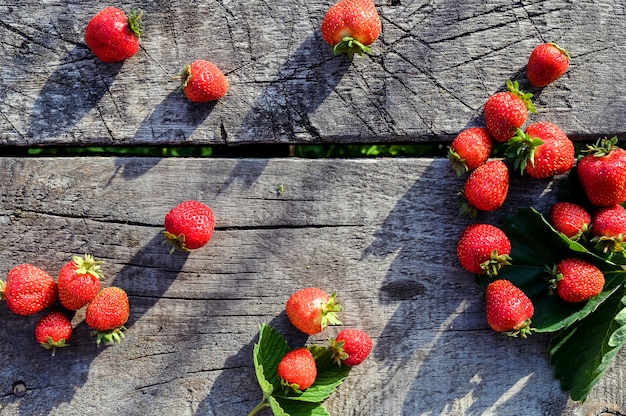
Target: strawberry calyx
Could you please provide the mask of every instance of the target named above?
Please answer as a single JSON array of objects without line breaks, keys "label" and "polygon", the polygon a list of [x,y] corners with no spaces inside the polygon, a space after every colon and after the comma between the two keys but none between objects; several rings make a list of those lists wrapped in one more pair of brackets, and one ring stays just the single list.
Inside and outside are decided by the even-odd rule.
[{"label": "strawberry calyx", "polygon": [[40,345],[46,349],[50,350],[51,348],[52,352],[52,356],[54,356],[56,352],[56,348],[61,348],[71,345],[66,341],[65,337],[55,341],[52,337],[48,336],[46,341],[45,342],[41,342]]},{"label": "strawberry calyx", "polygon": [[4,300],[5,298],[5,282],[1,280],[0,281],[0,301]]},{"label": "strawberry calyx", "polygon": [[349,36],[345,36],[339,43],[334,46],[333,50],[335,55],[346,53],[350,57],[356,53],[362,55],[365,53],[371,53],[371,48],[365,45],[354,38]]},{"label": "strawberry calyx", "polygon": [[537,148],[545,142],[539,138],[533,137],[519,129],[517,129],[517,133],[507,143],[507,157],[513,159],[514,170],[518,171],[523,174],[529,162],[533,167],[535,163],[535,152]]},{"label": "strawberry calyx", "polygon": [[336,339],[330,339],[330,347],[332,351],[332,361],[337,365],[341,367],[344,360],[349,359],[349,354],[345,352],[343,347],[345,343],[345,340],[341,340],[337,341]]},{"label": "strawberry calyx", "polygon": [[[459,210],[459,215],[463,217],[468,216],[472,219],[476,219],[478,215],[479,210],[465,199],[460,203]],[[463,192],[458,193],[463,197],[465,197]]]},{"label": "strawberry calyx", "polygon": [[484,271],[485,274],[490,277],[494,277],[498,275],[499,270],[504,266],[511,264],[511,257],[507,254],[499,254],[497,249],[494,249],[491,254],[489,259],[481,264],[480,266]]},{"label": "strawberry calyx", "polygon": [[128,24],[131,31],[136,35],[139,40],[144,31],[140,21],[143,16],[143,10],[139,9],[134,9],[129,13],[128,18]]},{"label": "strawberry calyx", "polygon": [[299,394],[303,393],[303,389],[302,391],[297,383],[290,383],[279,377],[280,379],[280,383],[283,388],[283,389],[292,391],[295,393]]},{"label": "strawberry calyx", "polygon": [[96,344],[99,346],[103,341],[106,345],[113,344],[116,342],[120,342],[125,336],[124,332],[126,329],[125,325],[120,327],[104,331],[95,330],[91,332],[91,336],[96,336]]},{"label": "strawberry calyx", "polygon": [[617,147],[618,139],[616,135],[611,138],[604,138],[598,139],[594,145],[587,145],[587,148],[581,152],[597,157],[602,157],[606,156]]},{"label": "strawberry calyx", "polygon": [[532,328],[531,325],[532,322],[530,318],[527,318],[520,326],[520,327],[512,331],[510,331],[504,332],[504,334],[510,337],[515,337],[526,338],[530,335],[532,335],[532,332],[535,331],[535,328]]},{"label": "strawberry calyx", "polygon": [[466,163],[466,159],[462,157],[455,151],[450,147],[448,147],[448,159],[450,160],[450,164],[452,168],[456,172],[457,176],[461,176],[469,170]]},{"label": "strawberry calyx", "polygon": [[321,322],[321,327],[325,328],[330,325],[343,325],[341,321],[337,318],[337,313],[342,311],[343,307],[336,299],[336,293],[332,293],[329,297],[328,301],[325,304],[321,305],[321,311],[322,315]]},{"label": "strawberry calyx", "polygon": [[181,80],[181,88],[184,89],[187,85],[192,76],[191,65],[192,64],[187,64],[183,69],[181,72],[179,76]]},{"label": "strawberry calyx", "polygon": [[595,249],[604,253],[626,253],[626,233],[623,233],[616,236],[596,236],[590,241],[595,244]]},{"label": "strawberry calyx", "polygon": [[93,256],[85,253],[84,257],[77,256],[73,256],[72,259],[77,268],[75,273],[81,275],[88,274],[98,279],[103,279],[104,277],[103,271],[101,270],[100,265],[104,264],[104,261],[96,261]]},{"label": "strawberry calyx", "polygon": [[552,267],[546,266],[545,271],[547,275],[546,280],[548,284],[548,295],[554,295],[557,288],[558,282],[563,279],[563,273],[559,272],[556,263]]},{"label": "strawberry calyx", "polygon": [[170,251],[170,254],[173,254],[176,249],[188,252],[192,251],[186,246],[185,239],[185,234],[176,235],[167,231],[163,231],[164,237],[166,238],[164,242],[168,242],[173,245]]},{"label": "strawberry calyx", "polygon": [[555,48],[560,52],[566,57],[568,61],[571,61],[571,58],[569,52],[564,48],[560,47],[560,46],[553,42],[549,42],[548,44]]},{"label": "strawberry calyx", "polygon": [[527,108],[529,112],[536,113],[536,108],[532,101],[533,93],[526,93],[521,90],[519,86],[519,82],[515,81],[507,80],[506,84],[508,91],[518,97],[523,101]]}]

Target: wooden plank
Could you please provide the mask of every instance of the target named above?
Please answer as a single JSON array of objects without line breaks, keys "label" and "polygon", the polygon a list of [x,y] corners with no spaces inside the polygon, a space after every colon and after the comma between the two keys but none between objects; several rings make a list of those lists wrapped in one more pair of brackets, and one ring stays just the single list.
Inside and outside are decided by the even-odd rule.
[{"label": "wooden plank", "polygon": [[[71,255],[88,252],[105,261],[106,284],[124,287],[131,296],[131,315],[125,340],[119,345],[97,348],[80,310],[72,319],[76,327],[72,345],[53,356],[34,342],[33,329],[39,316],[17,317],[1,303],[0,350],[0,412],[4,415],[118,414],[246,415],[262,397],[253,371],[252,350],[261,323],[270,323],[286,336],[291,346],[324,342],[339,331],[336,327],[308,339],[291,326],[284,313],[284,302],[294,290],[313,284],[337,293],[346,310],[340,315],[345,325],[364,329],[374,337],[375,347],[371,357],[353,372],[325,404],[332,415],[468,414],[517,415],[522,405],[526,414],[585,415],[601,404],[624,407],[626,354],[623,350],[583,405],[571,402],[555,380],[547,358],[547,337],[537,334],[525,340],[508,340],[487,328],[481,292],[455,258],[456,237],[471,220],[457,216],[456,192],[462,185],[442,159],[311,160],[290,159],[24,158],[0,158],[0,219],[4,232],[0,245],[0,276],[22,261],[36,264],[54,274]],[[160,234],[165,213],[175,204],[192,197],[212,205],[218,225],[210,245],[188,255],[169,254]],[[481,220],[495,223],[506,213],[531,204],[544,212],[554,200],[552,182],[515,178],[505,207]],[[22,381],[28,391],[20,399],[10,393],[13,384]]]},{"label": "wooden plank", "polygon": [[[0,2],[0,120],[0,145],[135,145],[347,142],[447,141],[468,125],[480,124],[482,107],[488,96],[501,89],[508,78],[519,79],[525,87],[524,67],[531,50],[542,41],[555,41],[571,51],[572,67],[560,81],[536,93],[539,111],[530,121],[552,121],[577,140],[624,134],[623,116],[626,109],[626,99],[616,86],[624,85],[626,15],[623,0],[569,2],[565,0],[513,3],[506,1],[378,1],[377,8],[383,22],[383,34],[375,44],[373,55],[352,60],[334,56],[319,34],[320,22],[333,1],[309,2],[299,0],[250,2],[222,1],[143,4],[145,33],[139,54],[122,64],[105,64],[95,59],[84,43],[83,35],[88,19],[103,6],[94,1],[77,2],[25,0]],[[215,105],[192,105],[177,89],[175,77],[187,63],[200,58],[213,60],[227,75],[232,87],[227,96]],[[117,5],[129,11],[137,3],[121,2]]]}]

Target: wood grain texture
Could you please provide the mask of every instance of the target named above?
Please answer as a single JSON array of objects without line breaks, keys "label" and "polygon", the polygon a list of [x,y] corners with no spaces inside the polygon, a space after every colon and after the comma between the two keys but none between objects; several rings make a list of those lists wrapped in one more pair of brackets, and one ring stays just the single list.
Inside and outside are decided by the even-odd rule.
[{"label": "wood grain texture", "polygon": [[[30,146],[35,145],[201,144],[448,141],[467,125],[481,124],[482,105],[490,95],[503,88],[507,78],[519,79],[526,88],[524,67],[531,50],[540,42],[555,41],[570,50],[573,65],[561,80],[542,90],[533,89],[539,111],[530,121],[553,121],[574,139],[594,140],[601,136],[623,135],[626,100],[619,87],[624,84],[626,13],[623,0],[482,1],[379,1],[377,7],[383,23],[383,32],[369,57],[357,57],[351,62],[342,57],[334,57],[319,33],[320,22],[333,1],[313,2],[299,0],[238,2],[229,0],[198,2],[161,1],[117,3],[126,11],[138,6],[143,7],[145,32],[139,54],[123,63],[105,64],[96,60],[84,43],[83,35],[88,19],[103,6],[98,1],[0,1],[0,145]],[[232,86],[227,96],[215,104],[193,105],[179,92],[176,77],[185,65],[196,59],[210,59],[226,73]]]},{"label": "wood grain texture", "polygon": [[[525,340],[510,340],[491,331],[485,321],[482,293],[455,259],[456,238],[470,221],[457,215],[456,192],[462,185],[444,159],[313,160],[290,159],[25,158],[0,158],[0,223],[4,232],[0,244],[0,276],[19,263],[31,261],[55,275],[72,254],[90,253],[105,261],[106,285],[122,286],[130,294],[131,314],[125,340],[119,345],[97,348],[80,310],[72,319],[76,328],[72,345],[53,356],[35,343],[33,329],[39,316],[19,317],[0,304],[0,357],[0,414],[5,415],[58,415],[62,414],[240,416],[251,410],[262,397],[253,371],[252,350],[261,323],[269,323],[285,335],[291,346],[324,342],[339,331],[335,327],[308,339],[291,326],[284,313],[284,304],[292,291],[312,284],[337,293],[345,308],[340,317],[346,326],[362,328],[372,335],[376,346],[370,358],[353,372],[325,404],[332,415],[520,415],[586,415],[594,406],[606,404],[624,408],[626,354],[622,351],[583,405],[569,401],[553,376],[547,357],[547,338],[539,333]],[[201,199],[215,209],[217,229],[209,245],[193,253],[169,255],[161,234],[164,215],[174,204],[189,198]],[[553,182],[514,177],[509,198],[501,210],[479,219],[494,223],[520,206],[532,205],[545,212],[554,200]],[[20,399],[11,394],[12,384],[23,381],[27,393]]]}]

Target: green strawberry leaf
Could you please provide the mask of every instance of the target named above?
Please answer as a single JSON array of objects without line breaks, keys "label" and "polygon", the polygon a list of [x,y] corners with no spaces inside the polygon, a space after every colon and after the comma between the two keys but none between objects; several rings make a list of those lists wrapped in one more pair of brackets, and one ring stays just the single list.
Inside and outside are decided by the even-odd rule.
[{"label": "green strawberry leaf", "polygon": [[330,414],[321,403],[313,402],[300,402],[292,400],[272,397],[270,402],[270,406],[275,416],[330,416]]},{"label": "green strawberry leaf", "polygon": [[262,324],[260,327],[259,340],[254,346],[253,353],[253,357],[256,375],[264,396],[268,397],[275,391],[281,388],[280,380],[277,374],[278,365],[283,356],[290,350],[287,342],[282,335],[268,324]]},{"label": "green strawberry leaf", "polygon": [[308,348],[312,353],[316,363],[317,369],[317,376],[313,385],[301,393],[296,393],[290,390],[283,389],[274,393],[275,397],[297,401],[313,403],[323,401],[330,396],[350,373],[351,367],[345,365],[340,367],[333,362],[333,350],[324,346],[309,346]]},{"label": "green strawberry leaf", "polygon": [[602,302],[595,311],[562,331],[551,340],[549,351],[551,362],[555,370],[555,377],[560,380],[561,388],[565,391],[569,391],[572,399],[584,402],[592,388],[606,371],[617,353],[626,341],[626,290],[623,284]]}]

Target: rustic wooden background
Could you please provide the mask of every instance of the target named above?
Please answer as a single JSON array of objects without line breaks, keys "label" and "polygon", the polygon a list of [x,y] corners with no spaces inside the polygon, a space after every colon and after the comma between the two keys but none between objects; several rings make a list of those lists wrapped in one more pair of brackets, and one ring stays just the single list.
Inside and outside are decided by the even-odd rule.
[{"label": "rustic wooden background", "polygon": [[[176,159],[104,157],[0,157],[0,225],[0,277],[21,261],[37,264],[55,275],[72,254],[90,253],[106,261],[107,284],[121,286],[130,293],[132,310],[126,338],[121,345],[97,348],[79,311],[74,318],[76,329],[72,345],[53,356],[35,344],[33,330],[38,317],[17,317],[1,304],[0,349],[0,413],[4,415],[246,415],[261,399],[251,359],[259,323],[272,323],[294,346],[309,342],[321,343],[338,331],[337,327],[307,339],[291,327],[283,311],[287,297],[296,289],[313,284],[337,293],[345,308],[341,316],[346,326],[363,328],[375,338],[374,354],[353,372],[325,404],[332,415],[597,415],[604,409],[626,409],[626,352],[622,351],[584,404],[572,402],[560,389],[548,361],[546,336],[510,341],[487,327],[481,292],[455,260],[456,238],[471,220],[457,216],[456,193],[463,185],[442,158],[308,160],[293,158]],[[96,1],[0,1],[0,155],[16,147],[59,145],[223,145],[321,143],[447,142],[466,125],[480,124],[482,103],[510,77],[524,81],[524,63],[536,43],[552,40],[571,50],[573,66],[559,82],[535,93],[539,112],[530,119],[556,122],[576,141],[611,135],[624,139],[626,6],[623,1],[394,1],[376,3],[384,26],[372,56],[349,60],[333,56],[317,29],[330,2],[279,1],[119,2],[121,8],[142,7],[146,32],[138,55],[121,64],[102,64],[92,56],[81,38],[88,19],[104,6]],[[180,201],[192,198],[207,202],[216,212],[217,230],[209,246],[193,253],[169,255],[161,235],[164,214]],[[229,94],[215,105],[188,104],[173,78],[190,60],[209,57],[225,71],[232,85]],[[521,206],[534,206],[545,212],[554,199],[553,182],[514,177],[509,198],[502,210],[480,218],[492,223]],[[15,383],[23,383],[27,394],[18,398],[11,392]]]},{"label": "rustic wooden background", "polygon": [[[560,0],[532,1],[399,1],[377,2],[384,29],[371,57],[349,60],[331,55],[319,32],[319,24],[331,1],[154,1],[117,3],[126,10],[140,6],[145,12],[142,52],[125,63],[104,64],[96,60],[83,42],[84,27],[93,13],[104,6],[98,1],[1,1],[0,56],[0,143],[6,145],[85,144],[209,144],[414,141],[448,140],[464,127],[479,120],[483,103],[495,91],[503,88],[507,78],[522,78],[527,57],[539,41],[554,41],[569,49],[574,60],[563,80],[538,93],[539,118],[549,118],[575,138],[624,133],[624,65],[626,59],[624,1]],[[227,75],[232,86],[228,95],[214,106],[188,104],[174,78],[187,63],[200,58],[213,60]]]}]

